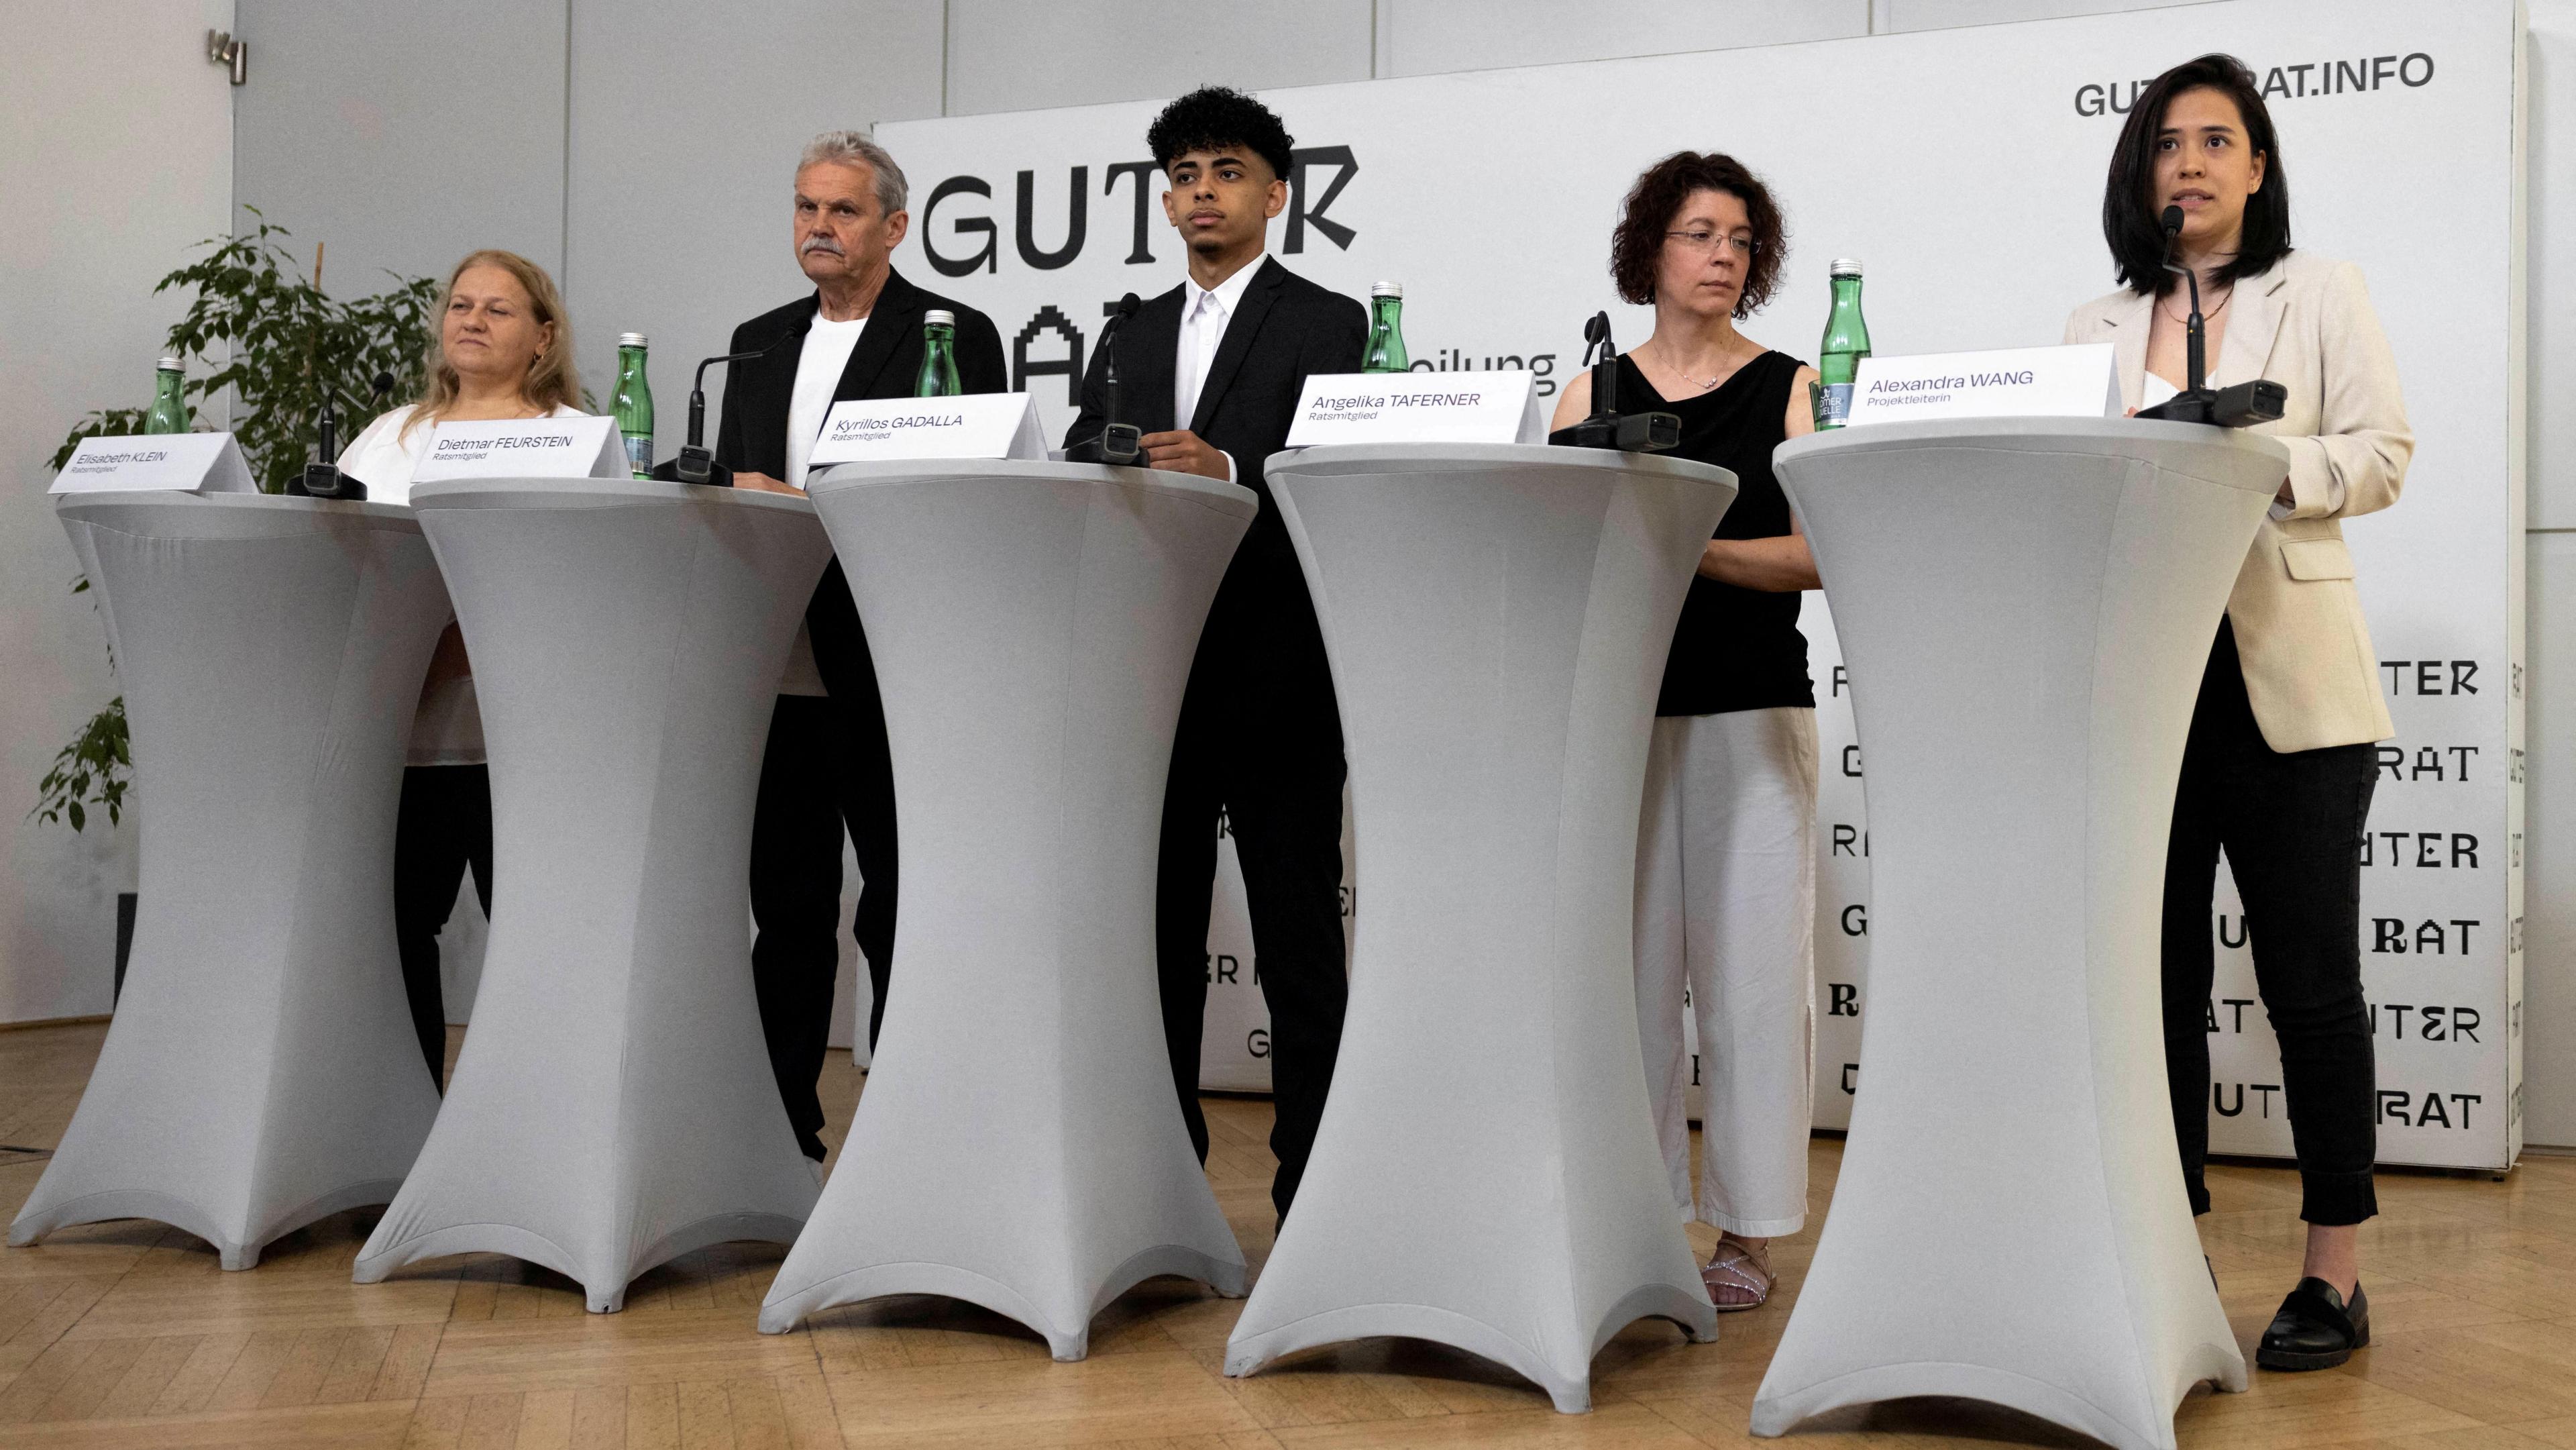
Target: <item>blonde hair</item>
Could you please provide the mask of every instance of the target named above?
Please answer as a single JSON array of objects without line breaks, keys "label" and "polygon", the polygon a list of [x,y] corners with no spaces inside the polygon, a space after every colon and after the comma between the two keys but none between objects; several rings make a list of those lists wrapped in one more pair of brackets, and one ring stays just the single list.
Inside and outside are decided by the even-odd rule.
[{"label": "blonde hair", "polygon": [[564,305],[554,282],[543,268],[516,253],[499,249],[481,249],[470,253],[455,266],[442,292],[430,330],[424,366],[424,387],[416,409],[401,431],[405,434],[425,420],[435,421],[456,403],[462,384],[458,373],[442,354],[443,321],[453,301],[456,284],[464,272],[478,266],[492,266],[510,273],[527,295],[537,323],[553,325],[552,341],[533,360],[519,391],[526,401],[549,412],[558,407],[579,407],[580,385],[574,365],[571,329]]}]

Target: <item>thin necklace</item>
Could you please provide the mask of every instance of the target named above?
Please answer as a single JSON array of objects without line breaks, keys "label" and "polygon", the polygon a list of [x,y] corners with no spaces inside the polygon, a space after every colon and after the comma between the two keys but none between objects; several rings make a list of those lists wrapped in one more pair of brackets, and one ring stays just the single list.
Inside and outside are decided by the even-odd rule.
[{"label": "thin necklace", "polygon": [[[2204,313],[2204,321],[2213,319],[2223,312],[2232,299],[2233,289],[2231,285],[2226,296],[2220,301],[2216,308]],[[2165,315],[2179,324],[2188,325],[2188,318],[2166,311]],[[2163,310],[2159,303],[2159,311]]]},{"label": "thin necklace", "polygon": [[1712,390],[1724,381],[1726,374],[1716,375],[1705,381],[1691,375],[1672,359],[1668,347],[1659,346],[1659,351],[1666,355],[1666,364],[1684,381],[1704,393]]}]

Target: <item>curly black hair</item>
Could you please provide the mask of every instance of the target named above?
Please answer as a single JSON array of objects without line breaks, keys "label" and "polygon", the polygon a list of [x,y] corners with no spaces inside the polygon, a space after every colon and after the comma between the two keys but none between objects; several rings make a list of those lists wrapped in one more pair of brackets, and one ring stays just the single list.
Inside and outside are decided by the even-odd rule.
[{"label": "curly black hair", "polygon": [[1168,172],[1175,159],[1193,150],[1220,150],[1244,147],[1268,162],[1278,180],[1287,180],[1293,168],[1293,139],[1275,113],[1248,95],[1227,87],[1209,85],[1175,99],[1154,119],[1145,139],[1157,165]]}]

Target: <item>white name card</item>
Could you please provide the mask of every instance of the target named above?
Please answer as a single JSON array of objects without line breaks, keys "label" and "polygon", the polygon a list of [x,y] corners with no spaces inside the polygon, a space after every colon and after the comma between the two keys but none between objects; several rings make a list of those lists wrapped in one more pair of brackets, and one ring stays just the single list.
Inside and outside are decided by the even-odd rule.
[{"label": "white name card", "polygon": [[1286,441],[1290,448],[1324,444],[1442,442],[1481,443],[1545,443],[1547,434],[1535,390],[1535,374],[1525,370],[1326,375],[1311,377]]},{"label": "white name card", "polygon": [[2007,416],[2115,417],[2122,412],[2112,344],[2075,345],[1864,359],[1856,372],[1849,425],[1898,421]]},{"label": "white name card", "polygon": [[832,405],[809,461],[813,468],[846,462],[930,459],[1019,459],[1044,461],[1048,455],[1028,393],[1000,393],[928,398],[845,401]]},{"label": "white name card", "polygon": [[413,483],[481,477],[589,478],[606,479],[632,476],[615,420],[607,415],[503,421],[442,421],[436,425],[427,450],[414,470]]},{"label": "white name card", "polygon": [[257,491],[233,434],[226,432],[88,438],[81,443],[48,490],[52,494],[161,490],[203,493]]}]

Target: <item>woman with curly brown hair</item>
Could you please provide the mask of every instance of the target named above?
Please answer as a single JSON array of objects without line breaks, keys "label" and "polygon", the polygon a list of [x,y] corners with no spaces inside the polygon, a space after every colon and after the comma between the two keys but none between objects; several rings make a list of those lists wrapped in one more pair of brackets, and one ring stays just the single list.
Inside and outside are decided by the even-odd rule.
[{"label": "woman with curly brown hair", "polygon": [[[1719,1310],[1757,1308],[1773,1288],[1767,1242],[1804,1226],[1811,1082],[1817,735],[1798,593],[1820,586],[1804,535],[1770,466],[1774,447],[1813,428],[1805,387],[1816,370],[1744,336],[1736,326],[1772,297],[1786,248],[1780,211],[1759,179],[1728,155],[1679,152],[1651,166],[1633,186],[1613,238],[1611,271],[1623,299],[1655,308],[1654,333],[1619,360],[1621,399],[1679,415],[1683,438],[1673,454],[1731,470],[1739,495],[1705,548],[1669,651],[1651,744],[1640,830],[1635,927],[1639,1022],[1649,1091],[1677,1204],[1723,1234],[1703,1279]],[[1698,1079],[1705,1084],[1702,1168],[1694,1207],[1685,1101],[1694,1066],[1682,1037],[1686,996],[1699,1030]],[[1589,374],[1572,379],[1556,412],[1560,428],[1591,412]]]}]

